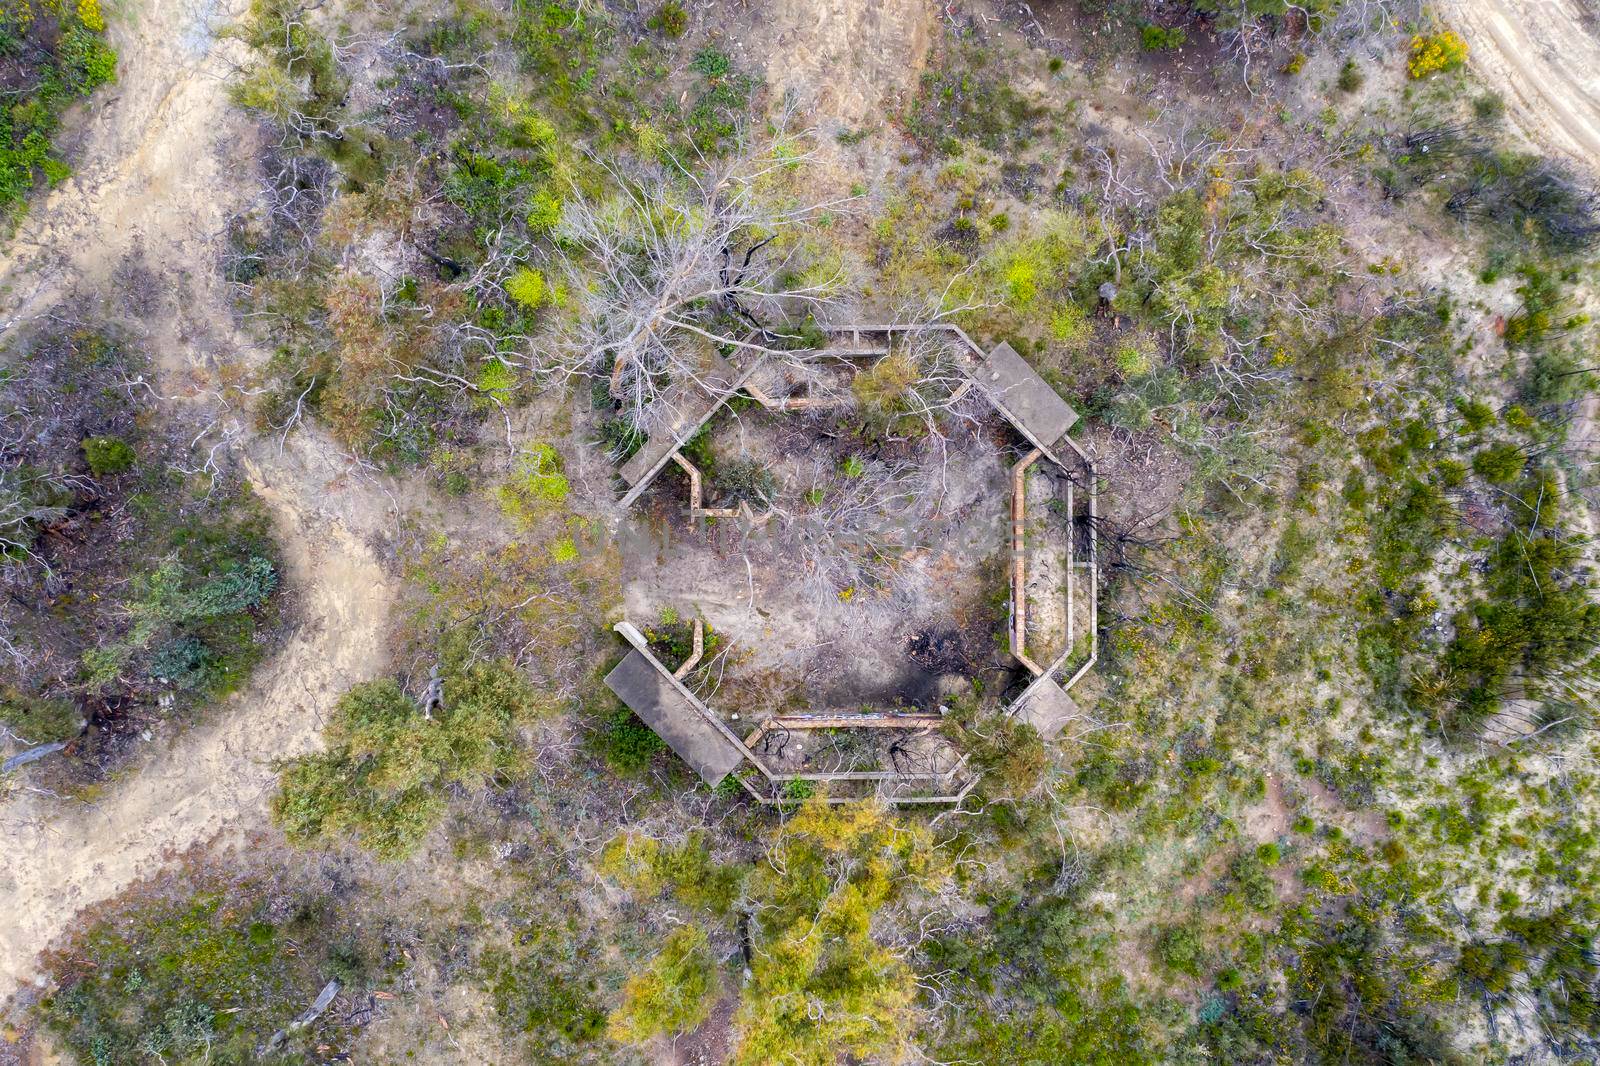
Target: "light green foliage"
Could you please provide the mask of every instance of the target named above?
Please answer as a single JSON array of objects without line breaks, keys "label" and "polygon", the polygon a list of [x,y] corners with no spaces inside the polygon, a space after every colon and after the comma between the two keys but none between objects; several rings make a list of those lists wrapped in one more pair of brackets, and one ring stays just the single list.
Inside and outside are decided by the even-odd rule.
[{"label": "light green foliage", "polygon": [[[851,387],[858,411],[865,424],[881,432],[901,418],[908,411],[908,395],[918,382],[918,369],[913,359],[904,352],[897,352],[883,357],[854,376]],[[850,455],[845,462],[846,475],[852,477],[860,476],[860,459]],[[856,471],[851,473],[851,461],[858,465]]]},{"label": "light green foliage", "polygon": [[558,508],[565,502],[570,490],[559,454],[549,444],[537,444],[527,448],[517,457],[512,472],[496,492],[502,510],[508,517],[524,523],[534,522]]},{"label": "light green foliage", "polygon": [[385,679],[357,685],[340,698],[323,733],[328,750],[287,762],[282,768],[280,790],[272,803],[273,815],[293,843],[312,844],[326,837],[349,836],[385,859],[401,858],[413,851],[444,812],[447,785],[479,788],[493,775],[512,771],[521,764],[515,729],[545,710],[535,691],[511,668],[503,664],[455,662],[444,675],[444,707],[430,721],[393,680]]},{"label": "light green foliage", "polygon": [[[560,222],[562,206],[560,197],[547,186],[537,190],[530,202],[525,221],[531,235],[541,236],[551,233]],[[522,300],[513,293],[513,297]]]},{"label": "light green foliage", "polygon": [[479,371],[476,384],[480,400],[485,403],[504,404],[510,400],[512,392],[517,384],[516,374],[507,363],[498,358],[490,358],[483,363]]},{"label": "light green foliage", "polygon": [[676,1035],[695,1028],[709,1016],[715,994],[715,964],[705,932],[698,925],[679,926],[668,936],[660,952],[644,970],[629,977],[623,988],[621,1004],[608,1017],[608,1035],[619,1042],[639,1044],[657,1035]]},{"label": "light green foliage", "polygon": [[551,561],[560,564],[572,563],[579,559],[580,553],[574,538],[570,535],[557,538],[548,547]]},{"label": "light green foliage", "polygon": [[711,857],[706,833],[698,830],[690,833],[681,844],[669,845],[635,832],[624,832],[613,838],[603,848],[598,866],[602,875],[613,879],[639,897],[649,899],[667,891],[684,904],[701,908],[720,916],[729,913],[739,894],[746,871],[737,865],[716,863]]},{"label": "light green foliage", "polygon": [[507,281],[505,287],[507,295],[518,305],[529,311],[536,310],[544,304],[548,295],[548,288],[544,275],[536,269],[525,267],[518,269]]},{"label": "light green foliage", "polygon": [[1151,368],[1150,356],[1134,343],[1124,343],[1117,348],[1114,359],[1117,371],[1126,377],[1139,377],[1148,373]]},{"label": "light green foliage", "polygon": [[1058,343],[1074,348],[1083,344],[1092,333],[1092,327],[1082,309],[1075,303],[1066,303],[1058,307],[1050,321],[1050,332],[1053,339]]},{"label": "light green foliage", "polygon": [[[1055,329],[1057,321],[1069,333],[1079,326],[1062,306],[1069,299],[1064,288],[1090,245],[1088,225],[1081,215],[1063,212],[1050,212],[1044,216],[1030,232],[1018,234],[995,250],[992,257],[996,294],[1013,315],[1009,322],[1038,322],[1043,329]],[[958,284],[948,297],[951,301],[968,299],[973,294]],[[1056,300],[1040,299],[1047,295]]]},{"label": "light green foliage", "polygon": [[10,231],[41,174],[55,184],[69,173],[66,164],[50,155],[61,114],[77,99],[92,93],[95,88],[115,79],[117,54],[104,42],[105,23],[97,0],[47,3],[36,0],[3,0],[0,4],[0,50],[10,63],[4,107],[0,107],[0,232]]},{"label": "light green foliage", "polygon": [[1003,275],[1005,294],[1010,305],[1019,309],[1025,309],[1032,304],[1038,294],[1040,269],[1038,264],[1025,256],[1020,256],[1006,266]]},{"label": "light green foliage", "polygon": [[756,904],[757,944],[736,1020],[739,1040],[732,1062],[740,1066],[785,1062],[800,1066],[832,1066],[844,1055],[860,1058],[901,1055],[909,1041],[915,990],[915,975],[896,954],[872,940],[872,920],[884,904],[915,885],[934,886],[946,876],[942,854],[933,850],[925,828],[897,822],[884,808],[871,804],[830,805],[815,799],[802,806],[775,834],[768,859],[753,875],[750,893]]}]

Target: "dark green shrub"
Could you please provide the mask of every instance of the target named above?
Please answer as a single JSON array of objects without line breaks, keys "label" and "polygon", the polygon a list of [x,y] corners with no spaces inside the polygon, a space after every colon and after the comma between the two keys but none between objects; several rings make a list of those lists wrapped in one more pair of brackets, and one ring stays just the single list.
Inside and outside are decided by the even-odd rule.
[{"label": "dark green shrub", "polygon": [[1200,974],[1206,951],[1202,930],[1193,922],[1168,926],[1159,933],[1156,940],[1156,950],[1158,958],[1165,967],[1173,972],[1193,976]]},{"label": "dark green shrub", "polygon": [[1488,91],[1474,98],[1472,102],[1472,106],[1475,117],[1480,121],[1487,122],[1497,122],[1503,117],[1506,105],[1503,97],[1498,92]]},{"label": "dark green shrub", "polygon": [[657,10],[647,23],[650,28],[670,38],[681,37],[688,29],[689,16],[683,6],[675,0],[666,0]]},{"label": "dark green shrub", "polygon": [[1360,89],[1364,85],[1365,77],[1355,59],[1348,57],[1342,65],[1337,80],[1337,86],[1340,91],[1347,93],[1352,93]]},{"label": "dark green shrub", "polygon": [[1496,442],[1475,454],[1472,460],[1472,470],[1492,484],[1501,485],[1512,483],[1519,477],[1526,463],[1526,458],[1521,449],[1510,443]]},{"label": "dark green shrub", "polygon": [[[1230,875],[1237,885],[1240,895],[1248,905],[1257,910],[1269,910],[1277,900],[1274,882],[1267,872],[1267,864],[1259,853],[1247,853],[1237,857],[1230,866]],[[1275,848],[1275,844],[1263,846]]]},{"label": "dark green shrub", "polygon": [[1537,407],[1548,407],[1573,402],[1591,388],[1592,376],[1574,356],[1567,352],[1539,351],[1531,359],[1520,390],[1523,400]]},{"label": "dark green shrub", "polygon": [[1187,42],[1187,31],[1181,27],[1164,27],[1154,23],[1146,23],[1140,29],[1140,43],[1143,50],[1151,52],[1161,52],[1177,50]]},{"label": "dark green shrub", "polygon": [[731,59],[727,54],[711,46],[707,46],[696,54],[690,65],[691,69],[710,80],[725,78],[731,71]]},{"label": "dark green shrub", "polygon": [[646,768],[657,754],[666,748],[661,738],[626,707],[619,707],[611,716],[603,733],[603,752],[607,762],[615,769],[627,773],[639,772]]}]

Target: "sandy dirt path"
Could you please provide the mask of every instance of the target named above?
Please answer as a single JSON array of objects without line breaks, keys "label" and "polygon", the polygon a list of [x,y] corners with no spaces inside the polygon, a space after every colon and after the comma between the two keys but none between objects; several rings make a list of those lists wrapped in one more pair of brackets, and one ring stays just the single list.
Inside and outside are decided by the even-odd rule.
[{"label": "sandy dirt path", "polygon": [[[270,760],[315,747],[323,717],[340,691],[382,669],[391,584],[371,546],[394,522],[389,496],[370,481],[353,476],[348,461],[324,438],[306,430],[280,451],[277,440],[250,442],[239,459],[272,512],[280,539],[293,632],[242,693],[211,710],[205,722],[153,751],[89,806],[18,789],[0,807],[0,833],[7,861],[0,868],[0,1003],[33,975],[36,954],[65,932],[81,909],[110,898],[178,852],[263,824],[274,779]],[[156,388],[171,404],[210,413],[216,364],[259,357],[232,322],[218,265],[227,218],[253,195],[256,132],[227,102],[224,82],[238,46],[215,35],[243,0],[128,0],[110,32],[119,53],[119,82],[82,121],[74,154],[76,174],[37,203],[0,261],[0,330],[28,320],[67,298],[78,298],[132,330],[156,360]],[[120,313],[133,260],[144,278],[135,321]]]},{"label": "sandy dirt path", "polygon": [[1535,145],[1555,152],[1595,172],[1600,172],[1600,6],[1593,0],[1449,0],[1445,18],[1468,40],[1470,63],[1490,85],[1505,96],[1510,123]]},{"label": "sandy dirt path", "polygon": [[[70,804],[29,792],[18,795],[0,814],[0,833],[10,860],[0,872],[0,1001],[32,975],[34,955],[67,930],[78,910],[108,898],[155,869],[171,854],[217,839],[225,844],[264,819],[276,779],[271,760],[315,748],[325,713],[346,685],[370,676],[383,662],[383,631],[390,595],[388,579],[348,517],[337,514],[341,497],[358,495],[347,483],[342,458],[310,437],[280,458],[270,446],[259,463],[247,457],[244,464],[273,513],[282,545],[286,585],[298,599],[298,622],[286,645],[261,667],[246,690],[213,710],[207,723],[178,735],[169,748],[155,752],[93,805]],[[330,511],[308,503],[301,485],[323,484]]]}]

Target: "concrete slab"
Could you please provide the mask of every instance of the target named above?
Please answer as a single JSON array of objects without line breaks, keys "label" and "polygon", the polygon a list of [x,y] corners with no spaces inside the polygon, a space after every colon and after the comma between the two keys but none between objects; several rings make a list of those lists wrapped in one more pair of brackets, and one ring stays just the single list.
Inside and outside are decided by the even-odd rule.
[{"label": "concrete slab", "polygon": [[1003,342],[993,348],[973,372],[973,380],[1038,446],[1048,449],[1063,437],[1078,418],[1077,412],[1008,344]]},{"label": "concrete slab", "polygon": [[1011,708],[1009,713],[1033,725],[1042,738],[1049,740],[1058,735],[1069,720],[1079,715],[1079,709],[1070,695],[1047,674],[1035,680]]},{"label": "concrete slab", "polygon": [[605,678],[605,684],[711,786],[715,786],[744,761],[744,755],[673,683],[649,658],[634,648]]}]

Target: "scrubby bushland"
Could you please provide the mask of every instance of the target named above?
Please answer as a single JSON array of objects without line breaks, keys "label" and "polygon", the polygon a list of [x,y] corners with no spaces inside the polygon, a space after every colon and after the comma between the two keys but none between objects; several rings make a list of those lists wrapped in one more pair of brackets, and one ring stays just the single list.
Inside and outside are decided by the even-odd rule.
[{"label": "scrubby bushland", "polygon": [[[243,99],[276,130],[263,210],[238,225],[229,277],[276,350],[261,419],[276,434],[318,417],[374,462],[423,471],[473,515],[405,527],[398,659],[414,690],[451,633],[532,680],[553,713],[521,760],[520,698],[455,721],[459,664],[445,671],[446,706],[429,722],[395,682],[362,686],[342,703],[326,753],[287,768],[279,817],[306,843],[352,837],[399,855],[440,822],[470,899],[449,898],[426,949],[445,981],[472,983],[516,1052],[579,1063],[635,1055],[615,1042],[683,1035],[742,972],[734,1061],[824,1062],[925,1052],[943,1062],[1441,1061],[1500,1053],[1474,1044],[1480,1017],[1520,1053],[1585,1054],[1594,1040],[1590,921],[1599,884],[1593,796],[1590,547],[1581,533],[1588,469],[1563,446],[1593,345],[1586,309],[1592,197],[1553,167],[1509,154],[1472,105],[1468,71],[1409,82],[1409,102],[1386,96],[1405,77],[1406,38],[1355,41],[1369,78],[1273,89],[1324,34],[1403,14],[1380,5],[1255,3],[1154,11],[1089,3],[1116,48],[1154,18],[1243,55],[1255,94],[1175,95],[1159,114],[1055,56],[942,30],[928,75],[889,126],[834,132],[843,204],[780,236],[709,225],[721,175],[759,158],[771,172],[719,192],[813,206],[807,138],[750,157],[749,82],[698,25],[650,5],[459,6],[423,27],[340,39],[331,24],[257,7],[260,67]],[[586,511],[592,441],[621,456],[640,446],[643,404],[751,335],[789,369],[816,331],[791,296],[859,277],[867,309],[957,321],[983,343],[1005,338],[1086,416],[1074,432],[1100,463],[1101,663],[1074,693],[1081,714],[1050,744],[985,713],[997,691],[952,709],[948,726],[987,774],[961,810],[925,814],[820,805],[803,782],[777,818],[667,768],[654,733],[604,696],[598,620],[616,600],[621,564]],[[926,414],[940,367],[899,355],[869,365],[836,429],[849,442],[805,506],[832,517],[922,483],[889,479],[885,454],[938,442]],[[1404,258],[1417,249],[1482,254],[1484,271],[1423,285]],[[759,498],[765,471],[721,462],[701,440],[689,446],[717,486]],[[383,99],[356,115],[344,104],[346,62]],[[667,285],[675,262],[709,280],[703,302]],[[763,304],[722,276],[751,254]],[[123,453],[99,442],[83,453],[114,478]],[[1136,61],[1164,86],[1172,58],[1151,53]],[[869,602],[884,583],[850,580],[834,589]],[[483,477],[482,457],[505,442],[504,471]],[[681,620],[651,634],[681,652]]]},{"label": "scrubby bushland", "polygon": [[105,20],[97,0],[81,0],[75,6],[67,0],[5,0],[0,5],[0,88],[5,89],[6,105],[0,112],[0,233],[9,233],[41,175],[53,185],[71,173],[67,162],[52,154],[52,140],[63,112],[75,101],[115,78],[117,54],[104,43]]},{"label": "scrubby bushland", "polygon": [[157,406],[141,353],[109,333],[84,328],[36,335],[11,346],[0,389],[0,581],[8,595],[0,607],[0,722],[23,743],[69,738],[89,726],[84,751],[107,766],[126,736],[156,721],[175,719],[239,686],[261,654],[274,620],[279,577],[266,514],[245,483],[187,428],[173,424]]},{"label": "scrubby bushland", "polygon": [[[167,875],[91,918],[45,961],[56,985],[39,1006],[40,1017],[79,1062],[118,1066],[159,1062],[234,1062],[291,1061],[350,1047],[355,1028],[338,1008],[292,1034],[286,1030],[331,979],[338,982],[346,998],[385,984],[406,965],[396,942],[378,936],[340,906],[338,877],[349,875],[331,864],[322,872],[252,869],[240,876],[237,867]],[[282,1029],[286,1037],[274,1047],[271,1037]]]}]

